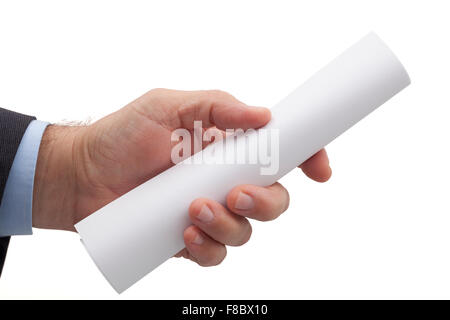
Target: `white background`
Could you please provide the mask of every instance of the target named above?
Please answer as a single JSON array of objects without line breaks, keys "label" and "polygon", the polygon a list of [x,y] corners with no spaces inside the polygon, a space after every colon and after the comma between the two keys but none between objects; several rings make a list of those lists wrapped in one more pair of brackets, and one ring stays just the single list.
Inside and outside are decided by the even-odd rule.
[{"label": "white background", "polygon": [[308,180],[297,169],[282,180],[291,193],[291,207],[280,219],[269,223],[255,223],[252,239],[243,247],[230,249],[227,259],[218,267],[202,268],[188,261],[173,258],[120,296],[115,293],[91,261],[75,233],[34,229],[34,236],[13,236],[0,285],[0,298],[151,298],[206,298],[450,298],[450,179],[449,124],[450,12],[447,1],[260,1],[19,1],[0,1],[0,106],[50,121],[97,119],[117,109],[154,87],[181,89],[223,89],[249,104],[272,106],[335,56],[373,29],[387,42],[409,71],[412,85],[330,145],[328,149],[334,174],[329,183],[319,184]]}]

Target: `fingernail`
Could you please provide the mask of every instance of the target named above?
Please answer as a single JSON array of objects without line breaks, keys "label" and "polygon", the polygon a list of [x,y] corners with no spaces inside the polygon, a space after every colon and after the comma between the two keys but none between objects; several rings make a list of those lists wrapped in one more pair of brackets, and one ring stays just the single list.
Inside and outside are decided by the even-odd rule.
[{"label": "fingernail", "polygon": [[198,245],[199,245],[203,244],[204,240],[204,238],[199,234],[197,234],[194,239],[191,243]]},{"label": "fingernail", "polygon": [[248,195],[242,192],[239,192],[235,205],[235,208],[241,210],[248,210],[253,208],[254,206],[254,202],[252,198]]},{"label": "fingernail", "polygon": [[197,219],[203,222],[209,222],[213,220],[214,218],[214,214],[209,207],[205,204],[204,204],[199,212],[196,217]]}]

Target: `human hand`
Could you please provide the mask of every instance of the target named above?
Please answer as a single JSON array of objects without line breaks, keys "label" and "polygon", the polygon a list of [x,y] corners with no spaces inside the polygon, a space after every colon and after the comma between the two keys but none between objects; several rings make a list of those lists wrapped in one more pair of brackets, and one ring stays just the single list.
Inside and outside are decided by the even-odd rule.
[{"label": "human hand", "polygon": [[[215,127],[221,130],[236,128],[248,129],[264,126],[270,119],[270,110],[263,108],[247,106],[228,94],[220,91],[197,91],[191,92],[160,89],[150,91],[118,111],[88,126],[49,126],[44,134],[37,162],[33,200],[33,227],[76,231],[73,225],[130,190],[172,166],[171,151],[175,143],[171,139],[172,131],[179,128],[193,129],[194,120],[201,120],[204,128]],[[251,228],[248,218],[266,221],[274,219],[287,209],[289,202],[288,191],[278,183],[267,187],[248,185],[237,186],[228,194],[226,206],[208,199],[195,199],[188,210],[193,224],[184,231],[186,248],[176,255],[190,259],[204,266],[216,265],[222,261],[226,254],[226,245],[240,245],[249,240]],[[326,153],[323,149],[300,166],[308,177],[321,182],[328,180],[331,174]]]}]

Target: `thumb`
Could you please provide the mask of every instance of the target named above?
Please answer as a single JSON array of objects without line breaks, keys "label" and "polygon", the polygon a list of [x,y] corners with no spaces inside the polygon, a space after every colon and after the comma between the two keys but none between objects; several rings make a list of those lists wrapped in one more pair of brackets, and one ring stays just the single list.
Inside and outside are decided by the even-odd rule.
[{"label": "thumb", "polygon": [[245,130],[251,128],[258,128],[264,126],[271,119],[271,114],[269,109],[262,107],[256,107],[248,106],[231,95],[225,92],[217,90],[193,91],[182,91],[163,89],[156,89],[148,93],[158,95],[159,105],[161,105],[161,96],[164,96],[165,103],[164,110],[176,116],[176,123],[171,122],[173,127],[191,129],[194,127],[194,121],[202,121],[202,127],[207,128],[215,126],[219,129],[223,130],[240,128]]}]

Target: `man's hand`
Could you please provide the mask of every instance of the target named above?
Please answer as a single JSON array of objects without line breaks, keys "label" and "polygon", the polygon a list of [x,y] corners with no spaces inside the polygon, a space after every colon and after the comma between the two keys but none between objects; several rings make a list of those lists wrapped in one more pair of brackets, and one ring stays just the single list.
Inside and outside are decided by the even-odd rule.
[{"label": "man's hand", "polygon": [[[220,130],[235,128],[257,128],[265,125],[270,119],[270,111],[265,108],[247,106],[230,95],[220,91],[198,91],[192,92],[156,89],[149,92],[118,111],[89,126],[49,126],[44,134],[38,157],[33,200],[33,227],[74,231],[74,224],[130,190],[172,166],[171,150],[175,143],[171,141],[172,131],[178,128],[193,129],[194,120],[201,120],[204,127],[216,127]],[[227,245],[235,246],[244,244],[251,236],[251,227],[248,218],[266,221],[274,219],[287,209],[290,195],[282,185],[276,183],[267,187],[248,185],[237,186],[228,194],[226,206],[209,199],[194,199],[188,211],[193,224],[184,231],[185,248],[177,255],[186,257],[204,266],[216,265],[224,259]],[[322,150],[300,166],[306,175],[317,181],[323,182],[329,179],[331,172],[326,152]]]}]

